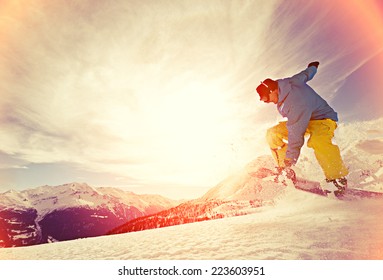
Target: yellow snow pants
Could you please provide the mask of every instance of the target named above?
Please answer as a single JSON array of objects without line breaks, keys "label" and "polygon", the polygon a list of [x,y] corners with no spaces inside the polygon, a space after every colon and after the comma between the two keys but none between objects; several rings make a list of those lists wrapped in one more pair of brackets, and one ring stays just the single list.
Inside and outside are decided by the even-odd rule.
[{"label": "yellow snow pants", "polygon": [[[337,127],[336,122],[330,119],[326,119],[322,120],[311,120],[309,123],[304,136],[310,136],[308,141],[307,146],[313,149],[317,160],[325,175],[326,179],[332,180],[346,176],[348,174],[348,170],[344,164],[340,154],[340,151],[338,146],[332,143],[332,139],[334,136],[334,132]],[[280,122],[279,124],[269,129],[268,129],[266,138],[272,152],[272,154],[279,167],[284,167],[284,161],[286,157],[288,133],[286,122]]]}]

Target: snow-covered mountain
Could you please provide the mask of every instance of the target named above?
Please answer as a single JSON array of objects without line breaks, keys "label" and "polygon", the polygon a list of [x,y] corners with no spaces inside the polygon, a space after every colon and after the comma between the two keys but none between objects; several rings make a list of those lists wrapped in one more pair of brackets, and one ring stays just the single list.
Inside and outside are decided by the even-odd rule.
[{"label": "snow-covered mountain", "polygon": [[44,186],[19,192],[11,191],[0,194],[0,247],[41,244],[46,242],[67,240],[102,235],[111,229],[129,220],[139,217],[152,214],[175,206],[178,202],[156,195],[140,195],[114,188],[94,188],[86,184],[72,183],[58,186]]},{"label": "snow-covered mountain", "polygon": [[265,167],[274,168],[271,156],[262,156],[249,164],[241,171],[236,174],[231,176],[224,180],[205,194],[201,198],[185,202],[175,207],[149,216],[137,218],[126,223],[111,231],[110,234],[122,233],[163,227],[208,220],[248,214],[253,212],[259,207],[273,204],[276,197],[281,194],[285,186],[276,184],[268,180],[263,180],[252,175],[253,173],[257,173],[260,167]]}]

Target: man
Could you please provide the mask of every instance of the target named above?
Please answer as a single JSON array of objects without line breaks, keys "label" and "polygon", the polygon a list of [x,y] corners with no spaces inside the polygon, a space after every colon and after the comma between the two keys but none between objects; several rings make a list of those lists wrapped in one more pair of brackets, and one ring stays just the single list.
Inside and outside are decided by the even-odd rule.
[{"label": "man", "polygon": [[280,172],[285,171],[287,176],[291,178],[295,178],[295,174],[291,167],[296,164],[299,157],[301,148],[304,143],[304,136],[309,135],[310,137],[307,143],[308,147],[313,148],[316,158],[324,173],[327,182],[333,183],[338,189],[337,193],[343,192],[347,187],[347,181],[346,176],[348,171],[342,160],[338,146],[334,145],[332,141],[338,120],[336,112],[309,86],[306,83],[312,79],[316,73],[320,62],[311,62],[305,70],[289,78],[281,79],[275,81],[271,79],[264,80],[256,89],[260,97],[260,100],[266,103],[275,103],[279,112],[282,116],[287,118],[287,122],[281,122],[267,131],[267,140],[272,152],[273,157],[276,161]]}]

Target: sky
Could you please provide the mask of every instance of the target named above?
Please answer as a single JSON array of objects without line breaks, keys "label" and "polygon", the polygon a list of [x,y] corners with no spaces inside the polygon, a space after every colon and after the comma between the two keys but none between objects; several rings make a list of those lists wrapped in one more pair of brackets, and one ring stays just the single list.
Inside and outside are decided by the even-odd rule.
[{"label": "sky", "polygon": [[341,123],[383,118],[381,109],[383,80],[379,76],[383,62],[383,1],[376,0],[360,1],[237,1],[213,0],[208,2],[200,0],[117,1],[65,0],[48,1],[6,0],[0,3],[0,138],[0,191],[25,189],[45,185],[56,185],[71,182],[85,182],[94,186],[114,186],[141,193],[156,193],[175,198],[197,197],[226,177],[268,150],[264,137],[266,129],[276,123],[279,117],[274,106],[261,103],[254,89],[266,77],[277,79],[291,76],[305,68],[310,61],[320,61],[318,73],[309,84],[338,111]]}]

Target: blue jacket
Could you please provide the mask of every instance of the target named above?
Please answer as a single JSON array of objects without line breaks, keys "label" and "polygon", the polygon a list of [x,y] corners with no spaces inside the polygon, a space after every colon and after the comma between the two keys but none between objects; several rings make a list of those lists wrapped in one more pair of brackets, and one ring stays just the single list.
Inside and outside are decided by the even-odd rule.
[{"label": "blue jacket", "polygon": [[331,119],[335,121],[338,121],[337,113],[328,105],[326,101],[322,98],[309,86],[306,83],[312,79],[318,70],[315,66],[312,66],[299,73],[289,78],[277,80],[279,88],[279,95],[277,107],[279,112],[283,117],[287,117],[288,143],[286,158],[291,159],[295,164],[299,157],[301,148],[304,143],[304,135],[310,120]]}]

